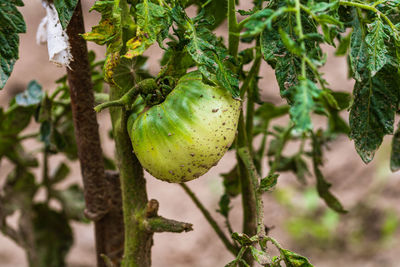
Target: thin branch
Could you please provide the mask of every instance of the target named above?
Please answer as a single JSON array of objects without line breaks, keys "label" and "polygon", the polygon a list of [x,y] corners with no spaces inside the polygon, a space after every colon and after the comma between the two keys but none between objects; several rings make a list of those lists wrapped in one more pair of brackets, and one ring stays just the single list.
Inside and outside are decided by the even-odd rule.
[{"label": "thin branch", "polygon": [[26,247],[21,236],[18,232],[18,231],[9,226],[5,221],[4,221],[1,226],[0,229],[3,234],[13,240],[16,244],[25,249]]},{"label": "thin branch", "polygon": [[203,214],[206,219],[212,227],[226,247],[229,251],[235,255],[239,252],[238,248],[231,243],[219,226],[215,220],[214,220],[209,212],[200,201],[197,197],[191,190],[188,186],[182,183],[180,185],[189,196],[195,204],[200,210]]},{"label": "thin branch", "polygon": [[161,216],[157,216],[155,217],[149,218],[144,221],[144,225],[149,232],[159,232],[157,233],[164,232],[171,232],[178,233],[191,231],[193,230],[193,226],[192,224],[178,221],[165,218]]}]

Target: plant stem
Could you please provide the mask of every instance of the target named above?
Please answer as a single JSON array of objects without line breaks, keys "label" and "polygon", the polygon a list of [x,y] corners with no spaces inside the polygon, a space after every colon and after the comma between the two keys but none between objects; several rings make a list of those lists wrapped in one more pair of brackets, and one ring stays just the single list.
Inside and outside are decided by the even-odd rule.
[{"label": "plant stem", "polygon": [[[148,200],[146,189],[146,182],[143,175],[143,170],[139,162],[136,157],[132,152],[132,145],[126,128],[127,116],[125,109],[117,108],[111,108],[110,111],[116,148],[117,160],[120,175],[122,194],[123,211],[125,231],[124,255],[123,257],[122,266],[128,267],[138,266],[143,267],[147,267],[151,265],[151,256],[152,234],[145,230],[141,223],[145,216],[145,211]],[[117,86],[110,85],[110,99],[113,100],[119,99],[124,93]]]},{"label": "plant stem", "polygon": [[[301,18],[301,11],[300,0],[295,0],[296,20],[296,22],[298,29],[299,40],[301,41],[301,47],[302,51],[306,51],[305,47],[304,36]],[[301,74],[304,80],[305,79],[306,79],[307,74],[306,73],[306,53],[304,53],[302,54],[301,65]]]},{"label": "plant stem", "polygon": [[253,193],[256,203],[256,207],[257,229],[257,235],[261,236],[265,236],[264,215],[263,207],[263,203],[261,195],[263,193],[259,189],[260,177],[255,167],[249,150],[246,146],[242,148],[240,148],[238,152],[245,165],[250,176],[253,190],[252,195]]},{"label": "plant stem", "polygon": [[[243,162],[238,153],[238,149],[244,147],[248,146],[243,111],[242,109],[241,111],[238,124],[238,134],[235,142],[236,144],[236,157],[238,162],[239,180],[240,178],[242,200],[243,214],[243,232],[252,237],[256,232],[256,207],[252,184]],[[237,58],[239,43],[239,38],[240,28],[237,22],[236,13],[235,0],[228,0],[228,13],[229,45],[229,52],[232,57]],[[253,257],[248,253],[246,253],[245,258],[248,263],[252,265]]]},{"label": "plant stem", "polygon": [[[257,90],[257,76],[259,72],[261,63],[261,54],[260,50],[257,45],[256,52],[256,57],[252,67],[248,75],[249,79],[250,80],[247,92],[247,100],[246,123],[246,131],[248,146],[251,153],[253,152],[253,133],[254,115],[255,103],[254,99],[256,94],[255,90]],[[244,91],[243,87],[240,89]]]},{"label": "plant stem", "polygon": [[229,54],[235,58],[237,58],[239,43],[239,36],[240,28],[237,21],[235,4],[235,0],[227,0],[228,2],[228,25],[229,35],[228,39],[229,45]]},{"label": "plant stem", "polygon": [[158,87],[154,79],[150,78],[139,82],[132,88],[127,92],[120,98],[116,100],[110,101],[100,104],[93,109],[97,112],[99,112],[106,108],[120,106],[127,106],[131,105],[139,93],[149,93],[153,92],[154,89]]},{"label": "plant stem", "polygon": [[46,189],[46,201],[48,205],[48,201],[49,203],[51,193],[50,190],[49,172],[48,167],[48,151],[46,147],[44,147],[43,156],[43,166],[42,175],[43,183]]},{"label": "plant stem", "polygon": [[203,214],[206,219],[211,226],[217,234],[228,250],[235,255],[238,253],[238,248],[231,243],[217,223],[213,218],[209,212],[200,201],[197,197],[186,184],[182,183],[180,185],[183,189],[188,195]]},{"label": "plant stem", "polygon": [[[80,35],[85,32],[81,5],[79,0],[67,29],[73,60],[67,70],[67,75],[71,98],[71,106],[75,130],[75,134],[78,150],[78,156],[80,161],[84,187],[84,191],[86,206],[85,212],[87,216],[95,221],[95,231],[97,266],[106,266],[100,255],[102,254],[109,255],[122,246],[121,240],[115,239],[119,236],[113,231],[123,229],[123,223],[120,217],[114,217],[110,215],[110,203],[115,199],[110,199],[109,188],[105,178],[103,155],[101,147],[97,121],[95,112],[93,111],[94,101],[92,86],[90,66],[86,43]],[[118,262],[118,253],[115,257]]]}]

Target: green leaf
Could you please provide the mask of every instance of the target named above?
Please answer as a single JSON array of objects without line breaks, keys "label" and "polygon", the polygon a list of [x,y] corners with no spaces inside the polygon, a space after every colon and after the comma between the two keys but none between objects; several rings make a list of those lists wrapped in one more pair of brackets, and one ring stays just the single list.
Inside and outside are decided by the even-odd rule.
[{"label": "green leaf", "polygon": [[[275,74],[280,90],[282,97],[286,98],[289,104],[293,104],[292,103],[296,94],[296,87],[299,83],[300,76],[302,75],[301,66],[301,57],[297,55],[298,51],[296,44],[299,38],[295,33],[297,32],[297,27],[295,23],[296,19],[294,15],[290,13],[284,13],[281,18],[273,23],[271,27],[266,27],[261,34],[260,41],[261,50],[264,60],[275,69]],[[319,39],[307,38],[304,41],[307,54],[310,60],[320,60],[322,53],[318,45]],[[306,15],[302,15],[302,23],[305,36],[308,34],[314,34],[318,32],[314,23]],[[306,71],[307,77],[311,80],[313,80],[314,76],[313,72],[307,68]],[[280,32],[284,34],[282,39]],[[282,41],[286,39],[286,44]]]},{"label": "green leaf", "polygon": [[135,11],[137,27],[136,32],[136,36],[126,42],[127,50],[128,50],[124,56],[125,57],[130,59],[142,54],[149,47],[158,40],[160,44],[166,38],[168,34],[168,30],[171,24],[171,20],[169,16],[168,11],[165,7],[155,4],[148,0],[143,0],[143,2],[136,5],[136,13]]},{"label": "green leaf", "polygon": [[185,48],[180,47],[179,43],[174,43],[170,42],[168,50],[165,52],[161,61],[161,65],[166,67],[165,76],[170,76],[174,77],[179,78],[185,74],[189,68],[195,66],[195,63],[190,55]]},{"label": "green leaf", "polygon": [[236,232],[232,233],[232,239],[236,241],[242,246],[248,246],[254,243],[246,234],[242,233],[239,233]]},{"label": "green leaf", "polygon": [[277,180],[279,176],[279,174],[271,174],[266,177],[262,179],[261,178],[260,185],[260,190],[263,190],[261,191],[266,192],[273,188],[277,183]]},{"label": "green leaf", "polygon": [[272,21],[285,12],[286,8],[282,8],[276,11],[266,8],[261,10],[260,10],[251,15],[247,20],[248,20],[244,26],[246,30],[245,31],[242,35],[243,36],[252,36],[257,35],[262,33],[266,27],[271,27]]},{"label": "green leaf", "polygon": [[398,127],[398,128],[392,140],[392,147],[391,154],[390,167],[392,172],[396,172],[396,171],[400,170],[400,123]]},{"label": "green leaf", "polygon": [[354,102],[351,108],[349,120],[351,129],[350,136],[354,141],[357,152],[365,163],[369,163],[373,158],[376,151],[382,142],[383,138],[386,134],[392,134],[394,129],[394,119],[395,113],[398,107],[399,99],[400,76],[394,68],[385,67],[373,77],[369,77],[364,80],[356,82],[354,90]]},{"label": "green leaf", "polygon": [[66,29],[71,19],[76,6],[78,2],[78,0],[54,0],[53,2],[57,11],[59,19],[61,23],[63,29]]},{"label": "green leaf", "polygon": [[372,23],[367,26],[371,29],[365,38],[365,41],[367,45],[368,56],[367,67],[371,74],[373,77],[377,72],[381,70],[388,61],[387,55],[388,51],[385,45],[385,40],[390,38],[385,32],[383,22],[379,19],[377,19]]},{"label": "green leaf", "polygon": [[19,38],[18,33],[25,33],[26,27],[24,20],[21,14],[16,7],[19,6],[23,6],[23,2],[20,0],[0,0],[0,90],[4,87],[7,81],[10,76],[13,69],[15,63],[18,58]]},{"label": "green leaf", "polygon": [[65,266],[65,258],[73,243],[73,237],[72,230],[68,223],[68,219],[65,214],[53,210],[44,204],[37,204],[33,207],[34,215],[33,219],[35,252],[37,252],[39,266],[57,266],[61,267]]},{"label": "green leaf", "polygon": [[41,124],[40,129],[40,141],[42,141],[44,143],[46,147],[49,147],[50,145],[50,140],[52,127],[50,122],[49,121],[45,121]]},{"label": "green leaf", "polygon": [[310,115],[312,111],[316,110],[316,104],[314,98],[318,98],[321,91],[317,87],[315,83],[309,80],[302,80],[298,86],[296,86],[295,91],[294,102],[290,110],[291,120],[295,125],[295,129],[301,132],[307,131],[313,128]]},{"label": "green leaf", "polygon": [[28,89],[23,92],[16,95],[15,98],[16,103],[20,106],[31,106],[40,103],[44,95],[41,85],[40,85],[35,81],[31,81],[28,85]]},{"label": "green leaf", "polygon": [[336,56],[342,56],[346,55],[349,49],[351,40],[352,33],[351,33],[346,36],[340,39],[340,42],[338,47],[335,53]]},{"label": "green leaf", "polygon": [[4,114],[0,108],[0,131],[1,133],[9,136],[12,135],[16,136],[17,135],[28,126],[31,120],[34,110],[30,107],[16,106],[15,101],[12,101],[11,107]]},{"label": "green leaf", "polygon": [[63,211],[66,215],[68,219],[79,221],[86,221],[84,213],[85,205],[85,201],[82,189],[78,185],[74,184],[63,190],[56,190],[52,192],[53,196],[61,202],[63,209]]},{"label": "green leaf", "polygon": [[281,37],[283,43],[288,50],[290,52],[296,55],[301,56],[306,51],[302,51],[301,47],[293,40],[291,38],[288,33],[287,33],[283,30],[280,27],[279,29],[279,33]]},{"label": "green leaf", "polygon": [[199,70],[205,78],[229,91],[235,98],[239,96],[239,81],[235,74],[230,69],[230,65],[232,60],[229,56],[226,49],[220,41],[206,26],[209,25],[209,21],[204,18],[204,14],[201,13],[193,19],[189,18],[181,7],[177,6],[172,9],[172,16],[175,22],[179,25],[180,29],[176,31],[182,43],[186,43],[186,49],[196,64]]},{"label": "green leaf", "polygon": [[36,184],[34,175],[26,170],[15,168],[7,177],[6,181],[3,187],[4,195],[4,202],[2,202],[7,214],[12,214],[15,210],[20,209],[27,209],[29,208],[38,189],[38,185]]},{"label": "green leaf", "polygon": [[118,64],[114,69],[113,77],[112,78],[115,84],[119,87],[125,92],[134,87],[136,83],[146,78],[150,78],[150,75],[144,67],[147,57],[139,56],[131,59],[125,58],[121,58]]},{"label": "green leaf", "polygon": [[237,196],[240,192],[240,182],[238,174],[238,169],[236,164],[228,173],[224,173],[220,175],[223,177],[223,184],[225,189],[225,193],[232,197]]},{"label": "green leaf", "polygon": [[3,152],[5,156],[16,165],[18,166],[31,167],[36,167],[38,166],[38,162],[36,158],[30,153],[26,152],[23,147],[18,141],[14,141],[13,144],[11,141],[8,145],[7,143],[5,149],[1,152],[0,153],[0,157]]},{"label": "green leaf", "polygon": [[326,181],[319,167],[322,166],[322,154],[321,145],[322,145],[320,140],[322,132],[320,131],[315,134],[313,132],[312,139],[312,155],[314,171],[317,181],[317,190],[319,195],[325,202],[329,207],[337,212],[341,213],[345,213],[347,212],[339,201],[329,190],[331,184]]},{"label": "green leaf", "polygon": [[229,3],[225,0],[211,0],[213,1],[206,0],[203,0],[199,1],[195,1],[195,5],[196,4],[200,7],[206,3],[207,3],[204,8],[205,14],[212,17],[215,21],[210,25],[207,27],[211,30],[212,30],[216,28],[226,19],[227,15],[227,3]]},{"label": "green leaf", "polygon": [[287,267],[313,267],[313,266],[308,260],[306,257],[302,256],[291,251],[290,250],[282,249],[281,252],[284,256],[286,260],[285,262],[288,262]]},{"label": "green leaf", "polygon": [[52,185],[57,183],[63,180],[67,177],[70,172],[70,167],[69,169],[68,165],[63,162],[61,162],[57,167],[53,174],[51,175],[50,182]]},{"label": "green leaf", "polygon": [[294,157],[295,169],[295,173],[297,178],[302,184],[306,184],[306,175],[309,175],[310,173],[308,169],[307,163],[305,161],[301,156],[302,155],[298,154]]},{"label": "green leaf", "polygon": [[272,120],[273,119],[278,118],[287,114],[288,114],[289,109],[289,105],[284,105],[276,106],[272,103],[268,102],[264,102],[255,112],[255,116],[263,122]]},{"label": "green leaf", "polygon": [[352,75],[356,81],[362,82],[364,76],[369,74],[365,72],[368,70],[369,53],[368,50],[368,46],[365,40],[366,30],[363,24],[358,20],[358,16],[353,12],[355,18],[353,22],[353,31],[351,35],[350,45],[350,49],[349,58]]},{"label": "green leaf", "polygon": [[253,257],[259,264],[264,265],[268,264],[270,262],[269,257],[269,255],[264,251],[259,250],[256,248],[252,246],[250,246],[251,253]]},{"label": "green leaf", "polygon": [[230,199],[229,195],[225,193],[225,194],[222,195],[219,202],[219,209],[216,211],[218,212],[222,215],[227,218],[230,210],[231,209],[230,204]]}]

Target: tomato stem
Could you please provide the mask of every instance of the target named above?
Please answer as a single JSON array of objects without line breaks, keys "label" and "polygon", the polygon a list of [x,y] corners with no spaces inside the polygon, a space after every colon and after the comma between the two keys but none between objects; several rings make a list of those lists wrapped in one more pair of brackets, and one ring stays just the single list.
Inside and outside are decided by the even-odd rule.
[{"label": "tomato stem", "polygon": [[93,109],[97,112],[101,112],[104,109],[112,107],[129,107],[134,101],[138,95],[139,94],[143,93],[144,94],[151,94],[157,87],[157,85],[154,79],[150,78],[142,81],[138,83],[131,89],[120,98],[116,100],[110,101],[98,105]]},{"label": "tomato stem", "polygon": [[203,214],[206,219],[211,226],[217,234],[228,250],[235,255],[239,252],[238,248],[233,244],[230,241],[214,219],[209,212],[200,201],[194,193],[186,184],[182,183],[180,185],[183,189],[188,195]]}]

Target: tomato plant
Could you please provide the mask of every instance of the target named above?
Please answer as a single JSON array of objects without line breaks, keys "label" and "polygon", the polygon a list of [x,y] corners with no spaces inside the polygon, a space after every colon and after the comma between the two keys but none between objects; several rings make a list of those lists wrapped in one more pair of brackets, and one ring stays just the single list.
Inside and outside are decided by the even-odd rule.
[{"label": "tomato plant", "polygon": [[[46,144],[45,155],[53,145],[60,151],[57,112],[66,113],[48,107],[53,105],[72,106],[70,115],[74,120],[77,154],[82,168],[87,217],[96,222],[97,236],[106,243],[112,234],[99,232],[109,223],[122,224],[122,218],[111,221],[123,209],[124,248],[116,257],[106,246],[98,246],[98,265],[151,266],[152,236],[157,232],[180,232],[193,230],[191,224],[164,218],[158,214],[158,201],[148,200],[143,169],[158,179],[179,184],[199,208],[226,247],[233,255],[233,260],[226,266],[251,266],[256,262],[264,266],[312,266],[308,259],[285,248],[265,230],[263,194],[276,188],[281,173],[291,171],[303,184],[309,175],[315,177],[316,191],[330,209],[338,213],[347,213],[346,209],[330,190],[331,185],[324,177],[322,167],[326,146],[342,134],[354,140],[355,148],[365,164],[371,162],[386,135],[393,135],[390,166],[393,172],[400,170],[400,129],[395,130],[395,121],[399,114],[400,91],[400,2],[396,0],[379,1],[337,0],[296,0],[272,1],[254,0],[250,10],[238,10],[239,1],[231,0],[192,1],[188,0],[100,0],[95,2],[91,10],[101,14],[100,22],[89,32],[84,33],[80,3],[76,0],[43,1],[47,11],[47,23],[47,42],[52,48],[54,39],[62,40],[60,55],[48,52],[67,67],[68,85],[63,78],[64,87],[55,92],[65,91],[61,102],[43,95],[30,88],[11,103],[9,110],[0,117],[2,121],[0,156],[6,156],[26,169],[29,164],[18,161],[8,148],[19,147],[20,131],[8,132],[7,126],[17,110],[35,106],[40,112],[36,119],[41,125],[40,138]],[[228,149],[234,151],[236,159],[233,169],[223,174],[224,193],[221,197],[218,211],[226,221],[226,231],[219,226],[185,182],[198,178],[215,165]],[[24,3],[18,0],[10,1],[0,0],[1,67],[0,88],[4,86],[18,57],[18,34],[25,31],[24,20],[16,8]],[[93,106],[95,101],[100,104],[94,108],[96,113],[109,108],[116,151],[116,163],[121,189],[113,201],[108,201],[113,197],[107,188],[105,169],[112,161],[103,159]],[[355,82],[352,94],[330,87],[321,70],[327,59],[323,46],[335,47],[337,56],[347,56],[349,75]],[[281,97],[288,103],[279,105],[261,99],[259,89],[261,66],[265,61],[274,70]],[[241,195],[244,227],[236,233],[230,223],[231,199]],[[157,74],[146,71],[146,50],[152,46],[158,46],[163,54]],[[104,62],[98,63],[88,60],[84,39],[107,47]],[[276,124],[274,120],[284,116],[291,118],[285,126]],[[278,248],[279,255],[271,258],[268,243]],[[216,28],[224,26],[226,22],[226,37],[217,36]],[[21,130],[30,122],[28,117],[20,120]],[[285,149],[291,144],[298,149],[290,155]],[[325,122],[324,127],[314,127],[316,118]],[[14,233],[2,222],[2,232]],[[49,192],[53,192],[46,178],[44,184]],[[84,157],[89,150],[97,158]],[[103,73],[93,70],[103,64]],[[111,203],[121,203],[114,211]],[[1,221],[9,214],[0,212]],[[94,92],[90,77],[94,82]]]}]

